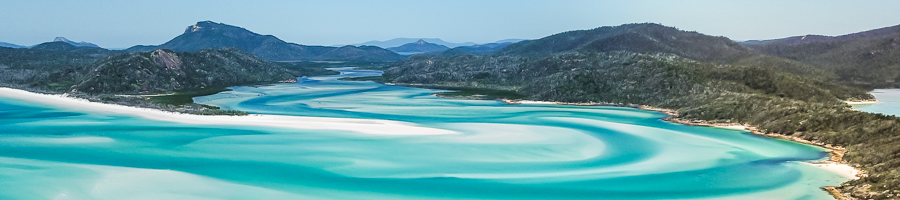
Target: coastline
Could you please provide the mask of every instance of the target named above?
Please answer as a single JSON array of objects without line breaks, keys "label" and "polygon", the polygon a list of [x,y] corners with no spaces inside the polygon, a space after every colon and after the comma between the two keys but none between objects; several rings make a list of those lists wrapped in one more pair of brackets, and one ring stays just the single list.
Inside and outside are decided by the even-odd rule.
[{"label": "coastline", "polygon": [[252,114],[245,116],[197,115],[164,111],[155,109],[134,107],[114,104],[107,104],[70,97],[65,94],[59,95],[41,94],[12,88],[0,87],[0,97],[22,100],[38,103],[64,107],[69,109],[131,116],[160,121],[202,125],[230,125],[255,126],[311,130],[328,130],[349,131],[373,135],[434,135],[457,134],[456,132],[440,129],[417,126],[411,123],[388,120],[312,117]]},{"label": "coastline", "polygon": [[[722,123],[710,122],[703,120],[691,120],[678,118],[679,114],[677,110],[653,107],[646,105],[626,104],[604,103],[575,103],[559,102],[518,100],[500,99],[500,101],[509,104],[520,104],[543,105],[553,104],[560,105],[593,106],[607,106],[630,107],[642,110],[660,112],[670,116],[662,119],[662,120],[670,122],[693,126],[702,126],[738,130],[745,130],[750,132],[755,135],[784,140],[815,146],[829,150],[829,159],[824,161],[804,162],[819,168],[833,172],[849,179],[854,180],[868,176],[864,171],[842,160],[846,150],[844,147],[837,146],[820,142],[810,141],[799,137],[770,133],[756,126],[752,126],[748,124],[732,123]],[[842,191],[835,186],[822,187],[822,189],[830,194],[837,200],[852,199],[842,194]],[[877,101],[866,101],[862,102],[856,102],[856,104],[871,104],[880,103]]]},{"label": "coastline", "polygon": [[868,100],[866,101],[844,101],[846,104],[851,105],[866,105],[882,103],[876,100]]}]

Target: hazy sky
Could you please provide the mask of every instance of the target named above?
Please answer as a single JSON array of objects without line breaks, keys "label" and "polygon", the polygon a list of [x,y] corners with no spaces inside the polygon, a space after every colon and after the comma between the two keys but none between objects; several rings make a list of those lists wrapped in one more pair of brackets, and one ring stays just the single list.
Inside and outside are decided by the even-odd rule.
[{"label": "hazy sky", "polygon": [[720,0],[686,1],[671,0],[649,1],[554,0],[550,1],[500,0],[404,1],[400,0],[320,1],[224,1],[172,0],[135,1],[117,0],[0,0],[0,41],[23,45],[31,45],[51,40],[60,35],[75,41],[88,41],[104,47],[118,48],[142,44],[161,44],[182,33],[185,27],[200,21],[209,20],[243,27],[257,33],[274,35],[288,42],[311,45],[326,45],[359,43],[372,40],[384,40],[400,37],[417,37],[440,38],[452,42],[471,42],[484,43],[511,38],[534,39],[561,32],[630,23],[653,22],[715,36],[725,36],[735,40],[768,39],[807,34],[840,35],[900,24],[900,0],[839,1],[817,0],[790,1],[786,0],[752,0],[742,1]]}]

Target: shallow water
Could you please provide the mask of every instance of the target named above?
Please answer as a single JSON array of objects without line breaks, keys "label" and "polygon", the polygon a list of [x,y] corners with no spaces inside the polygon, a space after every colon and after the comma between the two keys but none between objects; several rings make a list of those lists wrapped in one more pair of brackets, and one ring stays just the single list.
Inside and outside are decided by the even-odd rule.
[{"label": "shallow water", "polygon": [[339,77],[379,74],[373,71],[341,69],[344,75],[304,78],[299,83],[252,87],[234,87],[232,91],[196,98],[197,102],[256,113],[307,116],[387,119],[456,131],[461,134],[430,136],[405,136],[371,135],[343,131],[303,130],[239,126],[204,126],[152,121],[134,117],[108,115],[0,98],[0,199],[441,199],[452,198],[475,199],[830,199],[819,187],[841,184],[846,178],[797,161],[821,160],[828,155],[815,147],[751,135],[743,131],[704,127],[694,127],[664,122],[660,113],[615,107],[582,107],[551,105],[507,105],[497,101],[443,99],[430,95],[434,90],[390,86],[370,82],[338,81]]},{"label": "shallow water", "polygon": [[876,99],[881,103],[874,104],[852,105],[855,109],[867,112],[875,113],[879,113],[883,114],[890,115],[900,116],[900,89],[875,89],[871,94],[876,97]]}]

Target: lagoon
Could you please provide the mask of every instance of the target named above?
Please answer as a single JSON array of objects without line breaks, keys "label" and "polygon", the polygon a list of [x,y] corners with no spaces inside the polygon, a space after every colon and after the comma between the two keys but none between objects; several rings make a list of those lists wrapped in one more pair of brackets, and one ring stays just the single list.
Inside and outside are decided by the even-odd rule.
[{"label": "lagoon", "polygon": [[0,99],[0,199],[446,199],[450,198],[471,199],[831,199],[820,187],[838,185],[848,178],[804,162],[824,159],[829,155],[818,147],[757,136],[744,131],[707,127],[694,127],[662,121],[664,114],[628,108],[599,106],[587,107],[556,105],[509,105],[499,101],[447,99],[434,97],[435,90],[386,85],[365,81],[340,81],[341,77],[379,75],[381,72],[340,68],[341,75],[300,78],[299,83],[246,87],[231,87],[232,91],[196,98],[195,102],[259,114],[389,120],[454,132],[442,135],[376,135],[344,130],[318,130],[236,125],[202,125],[150,120],[135,116],[94,112],[10,98]]}]

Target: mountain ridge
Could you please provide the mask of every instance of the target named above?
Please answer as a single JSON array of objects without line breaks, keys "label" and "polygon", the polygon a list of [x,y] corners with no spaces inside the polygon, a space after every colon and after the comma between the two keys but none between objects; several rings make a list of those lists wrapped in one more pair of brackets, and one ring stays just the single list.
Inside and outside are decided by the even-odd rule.
[{"label": "mountain ridge", "polygon": [[17,48],[29,48],[26,46],[18,45],[10,43],[2,42],[0,42],[0,47]]},{"label": "mountain ridge", "polygon": [[405,44],[398,47],[386,48],[389,50],[399,53],[425,53],[442,51],[450,49],[449,47],[443,45],[432,43],[427,42],[421,39],[415,42]]},{"label": "mountain ridge", "polygon": [[893,88],[900,87],[900,25],[837,36],[828,36],[814,35],[796,36],[778,39],[748,41],[741,43],[756,52],[793,60],[833,71],[838,75],[842,83],[874,88],[888,87]]},{"label": "mountain ridge", "polygon": [[309,46],[286,42],[272,35],[261,35],[240,27],[209,21],[202,21],[187,27],[182,34],[161,45],[137,45],[125,50],[130,52],[147,51],[159,49],[170,49],[177,52],[192,52],[204,49],[214,49],[226,47],[233,47],[252,54],[264,59],[274,61],[364,61],[375,62],[394,61],[406,58],[387,50],[378,48],[347,46],[341,47]]},{"label": "mountain ridge", "polygon": [[101,48],[97,45],[92,43],[81,41],[83,42],[75,42],[65,38],[66,37],[57,37],[51,42],[65,42],[77,47],[94,47]]},{"label": "mountain ridge", "polygon": [[451,42],[447,42],[439,38],[395,38],[383,41],[374,40],[362,43],[350,44],[356,46],[364,45],[371,46],[377,46],[383,48],[388,48],[397,47],[401,46],[405,44],[414,43],[419,40],[422,40],[427,42],[445,46],[452,48],[462,46],[476,45],[476,43],[470,42],[455,43]]}]

